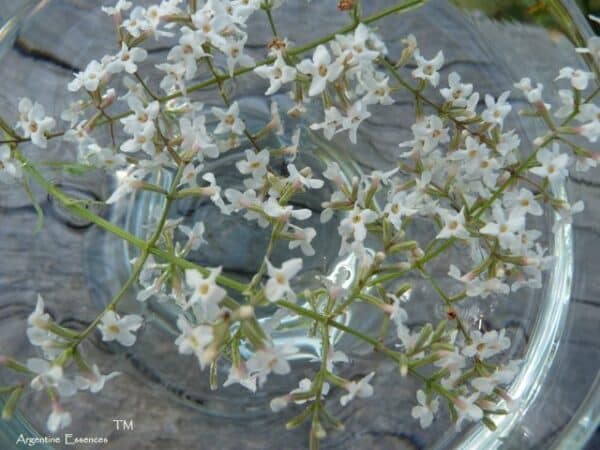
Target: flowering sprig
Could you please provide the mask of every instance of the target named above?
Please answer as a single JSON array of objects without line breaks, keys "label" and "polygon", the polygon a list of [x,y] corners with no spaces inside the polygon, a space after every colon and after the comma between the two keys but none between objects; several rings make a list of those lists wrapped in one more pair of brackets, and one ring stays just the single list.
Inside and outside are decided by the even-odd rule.
[{"label": "flowering sprig", "polygon": [[[202,370],[208,368],[211,387],[218,387],[218,361],[228,361],[229,369],[224,386],[238,383],[253,392],[264,387],[270,377],[290,374],[298,347],[277,344],[272,329],[256,320],[255,309],[267,303],[306,319],[322,342],[318,369],[295,389],[270,401],[273,411],[300,404],[306,409],[287,423],[289,429],[311,420],[310,445],[314,449],[330,430],[344,427],[328,410],[322,399],[338,394],[341,407],[374,394],[376,371],[353,380],[342,376],[350,357],[332,346],[330,329],[341,330],[396,362],[401,376],[411,376],[423,382],[411,414],[428,428],[444,403],[458,430],[466,420],[494,428],[493,416],[509,412],[500,403],[510,399],[505,389],[517,374],[520,361],[501,359],[512,343],[505,330],[472,330],[465,304],[475,297],[506,296],[521,288],[541,288],[543,271],[553,262],[538,241],[541,232],[528,228],[528,215],[538,216],[553,208],[565,223],[584,206],[579,202],[570,204],[554,195],[573,163],[579,171],[596,166],[597,154],[572,140],[578,136],[594,144],[600,135],[598,108],[593,102],[598,91],[583,95],[596,81],[593,72],[563,67],[556,80],[570,84],[560,95],[561,106],[552,114],[553,103],[545,103],[542,85],[525,78],[514,85],[532,106],[521,114],[543,119],[549,131],[535,140],[529,154],[516,131],[504,129],[513,108],[508,90],[497,98],[477,92],[455,72],[442,81],[443,52],[423,57],[414,36],[408,36],[396,61],[369,24],[423,3],[412,0],[362,18],[359,2],[341,1],[338,9],[350,12],[351,25],[300,47],[291,47],[276,26],[271,11],[284,2],[212,0],[201,5],[170,0],[146,8],[122,0],[104,11],[116,19],[120,41],[114,54],[91,62],[67,87],[80,96],[61,116],[69,125],[68,131],[51,133],[57,124],[38,103],[22,98],[15,128],[0,120],[5,137],[0,148],[0,180],[7,182],[34,180],[70,210],[140,249],[129,278],[102,313],[81,332],[53,323],[40,296],[28,322],[28,338],[44,354],[23,364],[2,355],[0,364],[22,375],[34,390],[46,389],[53,407],[47,425],[52,432],[69,425],[72,419],[59,400],[80,390],[100,391],[117,373],[102,376],[99,367],[86,361],[80,344],[97,329],[105,341],[132,347],[143,326],[143,317],[116,312],[127,291],[139,282],[137,301],[171,301],[181,309],[174,344],[182,355],[193,355]],[[333,162],[320,174],[294,160],[303,147],[295,121],[312,101],[322,104],[323,116],[308,125],[313,130],[357,144],[362,123],[371,117],[371,105],[392,105],[396,90],[406,90],[414,97],[416,121],[412,127],[413,139],[400,144],[398,167],[386,173],[375,171],[350,178]],[[42,148],[58,137],[76,145],[81,163],[102,167],[116,174],[117,186],[105,203],[117,203],[138,190],[161,197],[163,208],[147,237],[136,237],[91,212],[46,179],[29,160],[22,147],[28,142]],[[260,267],[247,284],[231,279],[218,268],[203,267],[187,260],[190,253],[204,247],[207,224],[182,225],[182,218],[169,218],[173,203],[189,197],[208,198],[223,214],[253,222],[271,232]],[[349,283],[324,281],[320,288],[299,291],[303,261],[299,254],[312,255],[316,229],[302,225],[313,213],[292,202],[299,193],[322,189],[326,179],[333,191],[320,217],[324,223],[337,215],[340,254],[355,257],[357,276]],[[264,139],[285,129],[276,101],[272,103],[271,121],[258,131],[248,128],[240,103],[229,98],[224,81],[251,72],[268,81],[267,96],[289,87],[295,106],[287,113],[296,130],[292,144],[274,149],[261,147]],[[438,295],[447,317],[416,328],[409,327],[411,282],[403,282],[409,272],[423,278]],[[247,19],[262,9],[273,34],[268,58],[257,63],[245,53]],[[161,97],[145,82],[141,72],[148,52],[141,47],[150,38],[174,37],[176,43],[159,66]],[[242,149],[231,167],[244,177],[244,192],[222,186],[214,173],[205,170],[206,161]],[[379,336],[370,336],[338,320],[356,303],[366,304],[382,319]],[[472,256],[447,270],[455,285],[446,291],[430,273],[429,264],[453,246]],[[223,104],[209,108],[191,98],[191,92],[216,85]],[[432,242],[420,242],[409,235],[414,220],[426,220],[437,229]],[[8,398],[2,417],[10,417],[27,383],[0,388]],[[152,175],[166,170],[175,173],[169,187],[151,184]],[[285,261],[274,262],[273,250],[284,242],[295,255]],[[125,95],[117,98],[114,79],[124,75]],[[214,63],[216,55],[226,58],[227,72],[221,72]],[[275,171],[272,162],[284,156],[286,171]],[[126,113],[111,114],[111,106],[121,103],[129,108]],[[201,72],[211,77],[207,81],[186,85]],[[402,70],[411,59],[417,64],[406,79]],[[597,53],[595,40],[580,52]],[[116,138],[120,129],[128,136],[122,143]],[[396,347],[387,345],[391,333]]]}]

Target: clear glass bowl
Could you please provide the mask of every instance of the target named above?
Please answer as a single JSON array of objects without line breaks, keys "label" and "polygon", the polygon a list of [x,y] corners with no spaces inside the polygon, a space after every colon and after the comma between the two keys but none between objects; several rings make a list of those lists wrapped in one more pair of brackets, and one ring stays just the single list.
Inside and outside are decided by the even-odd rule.
[{"label": "clear glass bowl", "polygon": [[[417,384],[399,376],[395,366],[340,333],[336,344],[352,357],[346,376],[363,374],[376,367],[375,396],[343,410],[334,406],[347,428],[323,441],[323,448],[456,449],[573,449],[584,448],[600,422],[600,331],[600,286],[595,275],[600,256],[598,170],[569,178],[560,194],[586,201],[586,211],[554,235],[550,231],[554,218],[548,215],[537,222],[558,262],[546,276],[543,289],[480,305],[481,312],[470,325],[482,329],[507,327],[515,344],[509,358],[522,357],[524,367],[508,391],[519,403],[515,412],[497,421],[497,432],[476,424],[456,434],[448,420],[440,416],[431,428],[422,431],[410,416]],[[142,310],[149,320],[135,349],[125,350],[105,345],[95,336],[85,349],[104,370],[119,370],[124,374],[110,383],[99,397],[81,393],[64,404],[74,415],[74,424],[65,431],[81,436],[108,437],[110,448],[170,449],[202,446],[209,438],[211,448],[306,448],[306,428],[286,432],[283,425],[294,413],[270,414],[266,392],[251,397],[239,390],[211,391],[196,363],[173,353],[173,312],[151,302]],[[0,268],[0,352],[13,355],[31,354],[25,334],[27,316],[32,309],[38,292],[43,294],[53,317],[65,326],[84,327],[107,302],[130,272],[128,261],[136,251],[64,210],[58,203],[34,184],[34,194],[45,211],[44,229],[34,235],[36,216],[27,196],[18,188],[0,191],[0,254],[4,262]],[[26,95],[40,101],[49,113],[57,117],[68,101],[66,85],[74,71],[115,48],[111,21],[101,13],[98,2],[85,0],[0,2],[0,112],[10,118],[19,97]],[[512,24],[498,24],[460,11],[447,1],[438,0],[409,13],[384,19],[377,26],[393,54],[399,54],[401,37],[414,33],[426,55],[443,48],[447,61],[442,76],[455,69],[479,91],[497,95],[526,75],[538,80],[552,93],[552,81],[561,66],[582,64],[568,42],[541,29]],[[413,110],[407,96],[391,109],[376,111],[359,133],[359,151],[349,152],[343,138],[329,143],[304,128],[303,142],[316,162],[334,159],[343,162],[347,174],[392,167],[397,143],[408,139]],[[328,0],[312,0],[311,8],[322,8],[323,14],[314,14],[300,0],[275,13],[275,18],[290,39],[299,44],[341,28],[349,20]],[[265,237],[253,230],[225,222],[218,225],[222,245],[196,260],[211,265],[223,264],[229,272],[243,278]],[[31,151],[47,176],[71,194],[83,198],[106,198],[112,183],[100,174],[78,176],[43,165],[43,161],[74,158],[73,148],[53,143],[45,152]],[[28,393],[21,405],[22,414],[7,423],[0,422],[0,449],[15,448],[17,436],[47,435],[44,424],[50,408],[42,395]],[[227,82],[228,93],[240,102],[251,124],[267,121],[268,105],[263,97],[264,83],[252,75]],[[156,207],[152,196],[140,195],[124,206],[97,211],[139,235]],[[294,362],[295,374],[273,384],[269,393],[286,392],[301,378],[318,349],[307,337],[301,323],[290,322],[278,339],[302,343],[303,359]],[[321,242],[309,276],[332,277],[340,270],[352,271],[352,262],[336,260],[337,245],[328,240]],[[427,288],[416,281],[411,296],[413,326],[432,314],[444,314]],[[250,51],[260,60],[270,33],[262,17],[250,24]],[[214,213],[204,204],[182,205],[191,219],[212,220]],[[524,122],[516,115],[510,120],[524,138],[536,136],[536,123]],[[368,331],[372,325],[363,311],[355,310],[345,320]],[[153,42],[146,69],[165,58],[164,44]],[[390,0],[364,1],[367,14],[395,3]],[[141,312],[133,292],[123,304],[124,311]],[[207,104],[221,104],[214,91],[196,94]],[[448,259],[431,268],[443,284]],[[134,430],[116,430],[115,419],[133,420]],[[304,204],[317,210],[321,199],[304,198]],[[0,370],[0,383],[10,376]],[[430,233],[425,224],[417,233]],[[284,105],[285,95],[275,99]]]}]

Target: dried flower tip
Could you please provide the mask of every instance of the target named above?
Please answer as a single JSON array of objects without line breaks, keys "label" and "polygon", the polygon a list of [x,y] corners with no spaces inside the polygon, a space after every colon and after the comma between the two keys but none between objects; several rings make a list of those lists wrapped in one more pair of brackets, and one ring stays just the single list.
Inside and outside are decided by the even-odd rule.
[{"label": "dried flower tip", "polygon": [[353,9],[355,5],[355,0],[340,0],[338,3],[338,9],[341,11],[349,11]]},{"label": "dried flower tip", "polygon": [[267,45],[268,48],[272,50],[282,51],[282,52],[286,50],[287,48],[287,42],[284,40],[280,38],[273,38]]}]

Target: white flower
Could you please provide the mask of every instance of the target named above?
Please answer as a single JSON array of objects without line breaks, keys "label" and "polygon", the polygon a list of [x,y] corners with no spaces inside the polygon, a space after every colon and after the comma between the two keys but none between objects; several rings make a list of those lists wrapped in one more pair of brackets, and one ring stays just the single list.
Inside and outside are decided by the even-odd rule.
[{"label": "white flower", "polygon": [[19,102],[18,106],[19,114],[19,121],[17,125],[23,130],[23,137],[30,138],[32,143],[37,146],[45,149],[47,145],[47,138],[46,134],[52,130],[56,124],[54,119],[45,115],[44,107],[38,103],[33,103],[27,98],[22,98]]},{"label": "white flower", "polygon": [[202,243],[206,243],[204,237],[205,227],[203,222],[198,222],[194,224],[193,228],[184,225],[180,225],[179,229],[187,236],[188,240],[186,244],[186,249],[194,251],[198,249]]},{"label": "white flower", "polygon": [[471,94],[473,90],[473,85],[471,84],[461,83],[461,78],[459,74],[455,72],[451,72],[448,77],[449,88],[443,88],[439,91],[446,101],[451,102],[453,106],[463,108],[467,106],[467,99]]},{"label": "white flower", "polygon": [[536,216],[540,216],[543,214],[543,210],[540,204],[535,200],[535,196],[529,189],[522,188],[518,191],[506,192],[504,199],[506,206],[516,213],[524,214],[528,213]]},{"label": "white flower", "polygon": [[564,153],[560,153],[560,146],[555,142],[551,150],[544,148],[539,151],[537,155],[537,159],[541,166],[528,169],[533,173],[541,177],[546,177],[553,186],[558,186],[568,175],[569,156]]},{"label": "white flower", "polygon": [[496,150],[504,157],[508,156],[511,152],[518,148],[520,144],[520,137],[513,130],[501,134],[499,141],[496,146]]},{"label": "white flower", "polygon": [[264,213],[270,217],[283,221],[287,221],[291,217],[292,217],[298,220],[305,220],[312,216],[312,211],[306,208],[300,209],[294,209],[292,205],[281,206],[277,200],[273,197],[270,197],[263,205]]},{"label": "white flower", "polygon": [[569,89],[562,89],[558,91],[558,94],[561,102],[561,106],[553,114],[558,118],[564,119],[572,114],[575,108],[575,103],[573,90]]},{"label": "white flower", "polygon": [[367,235],[367,228],[365,226],[377,220],[378,216],[375,212],[369,209],[362,209],[356,205],[348,216],[341,221],[338,229],[341,236],[346,238],[352,236],[353,236],[355,240],[360,242],[364,241]]},{"label": "white flower", "polygon": [[311,227],[303,229],[294,225],[290,224],[289,225],[292,231],[292,239],[289,244],[289,249],[292,250],[299,247],[304,255],[309,256],[315,255],[315,251],[311,244],[312,240],[316,237],[316,230]]},{"label": "white flower", "polygon": [[143,151],[151,156],[155,156],[156,150],[153,139],[155,130],[153,124],[152,126],[148,126],[139,130],[131,139],[127,140],[121,145],[120,150],[125,153],[135,153],[139,151]]},{"label": "white flower", "polygon": [[287,181],[292,184],[298,186],[303,186],[309,189],[321,189],[324,185],[324,180],[313,179],[311,170],[308,166],[300,171],[299,172],[294,164],[288,164],[287,167],[289,175]]},{"label": "white flower", "polygon": [[[202,8],[196,11],[192,16],[192,21],[197,30],[201,33],[204,40],[208,41],[218,48],[223,48],[226,44],[225,38],[223,37],[222,33],[230,23],[230,19],[226,13],[221,2],[209,1]],[[220,11],[215,9],[220,7]]]},{"label": "white flower", "polygon": [[440,76],[439,71],[444,63],[444,56],[442,51],[439,51],[433,59],[429,60],[426,59],[421,56],[419,49],[415,49],[414,57],[417,63],[417,68],[412,72],[412,76],[417,79],[428,80],[434,88],[438,85]]},{"label": "white flower", "polygon": [[413,407],[411,411],[412,418],[419,419],[421,428],[428,428],[433,421],[434,415],[438,411],[439,407],[439,401],[437,397],[431,399],[428,403],[426,393],[419,389],[417,392],[416,397],[419,405]]},{"label": "white flower", "polygon": [[191,162],[185,166],[181,176],[181,180],[178,185],[178,187],[189,186],[194,188],[198,186],[197,181],[198,176],[204,169],[204,165],[202,164],[195,165],[193,162]]},{"label": "white flower", "polygon": [[515,233],[520,232],[523,228],[525,221],[523,215],[511,211],[507,217],[502,207],[497,204],[495,204],[492,211],[493,217],[493,221],[487,222],[485,226],[479,230],[481,234],[499,237],[498,238],[502,247],[509,248],[515,244],[515,242],[518,238]]},{"label": "white flower", "polygon": [[553,227],[553,232],[556,233],[564,224],[568,224],[572,223],[572,216],[583,211],[586,205],[581,200],[571,204],[566,202],[562,202],[556,207],[556,211],[558,212],[560,216],[559,220],[556,220]]},{"label": "white flower", "polygon": [[276,268],[267,260],[268,276],[270,277],[265,286],[265,295],[270,302],[274,302],[281,299],[285,296],[290,299],[295,299],[295,294],[289,283],[291,279],[301,271],[303,263],[302,258],[292,258],[282,264],[281,268]]},{"label": "white flower", "polygon": [[476,356],[480,359],[487,359],[509,348],[511,340],[505,336],[506,330],[503,329],[499,331],[493,330],[483,334],[476,330],[471,333],[472,343],[464,347],[462,352],[465,356],[472,357]]},{"label": "white flower", "polygon": [[268,227],[269,223],[261,213],[250,209],[253,207],[261,208],[262,202],[257,197],[256,191],[249,189],[243,193],[230,188],[225,191],[225,196],[231,204],[228,207],[235,212],[245,209],[246,211],[243,217],[249,221],[256,220],[262,228]]},{"label": "white flower", "polygon": [[105,383],[111,379],[116,377],[120,375],[120,372],[113,372],[107,375],[102,375],[99,370],[98,366],[94,364],[91,369],[84,377],[80,376],[75,377],[75,382],[79,390],[90,390],[90,392],[95,393],[100,392],[104,387]]},{"label": "white flower", "polygon": [[453,214],[445,209],[440,209],[439,213],[445,225],[435,238],[437,239],[446,239],[453,237],[460,239],[467,239],[470,235],[465,227],[464,208],[460,212]]},{"label": "white flower", "polygon": [[256,392],[257,386],[257,379],[256,375],[250,376],[247,369],[245,364],[241,363],[240,365],[232,365],[229,371],[228,377],[222,386],[226,387],[235,384],[239,384],[252,392]]},{"label": "white flower", "polygon": [[96,60],[93,60],[87,65],[85,70],[76,74],[74,79],[68,85],[68,90],[72,92],[78,92],[83,86],[88,92],[93,92],[97,90],[100,83],[106,75],[106,67],[101,63]]},{"label": "white flower", "polygon": [[155,66],[159,71],[165,72],[165,76],[160,80],[160,88],[164,91],[168,93],[179,89],[185,96],[187,92],[185,83],[186,75],[186,66],[181,60],[172,64],[166,63],[159,64]]},{"label": "white flower", "polygon": [[124,0],[118,0],[116,4],[112,7],[101,7],[102,11],[108,15],[116,15],[131,8],[132,4],[130,1]]},{"label": "white flower", "polygon": [[137,63],[144,61],[147,57],[147,51],[139,47],[129,48],[123,42],[121,49],[111,62],[107,64],[106,68],[109,73],[115,74],[124,71],[130,74],[137,72]]},{"label": "white flower", "polygon": [[99,168],[104,168],[114,172],[127,165],[127,161],[125,155],[116,152],[112,149],[108,147],[101,147],[96,144],[90,144],[87,148],[88,152],[86,158],[89,163]]},{"label": "white flower", "polygon": [[175,342],[178,348],[179,354],[193,354],[197,357],[202,371],[206,365],[212,361],[213,353],[207,350],[213,339],[213,332],[212,327],[205,325],[201,325],[194,327],[180,314],[177,321],[177,325],[181,332]]},{"label": "white flower", "polygon": [[179,122],[180,131],[182,140],[181,147],[186,155],[196,157],[199,161],[203,161],[205,157],[216,158],[219,156],[219,149],[209,136],[205,127],[205,116],[197,116],[192,120],[186,117],[182,117]]},{"label": "white flower", "polygon": [[401,191],[394,194],[390,201],[385,205],[384,212],[396,230],[400,230],[402,223],[402,217],[408,217],[417,213],[418,211],[412,197],[405,191]]},{"label": "white flower", "polygon": [[226,110],[214,106],[211,111],[220,121],[215,130],[213,131],[217,134],[226,133],[230,132],[239,135],[244,135],[245,126],[239,115],[239,106],[237,102],[233,102],[230,107]]},{"label": "white flower", "polygon": [[344,120],[344,116],[340,112],[335,106],[331,106],[325,110],[325,118],[324,122],[320,123],[314,123],[310,125],[310,129],[315,130],[322,129],[326,139],[331,140],[334,134],[336,134],[342,126]]},{"label": "white flower", "polygon": [[475,391],[471,396],[467,397],[461,395],[454,398],[453,402],[455,407],[458,414],[457,420],[455,425],[457,430],[460,430],[461,424],[463,420],[480,421],[483,417],[483,412],[481,408],[474,403],[478,399],[479,393]]},{"label": "white flower", "polygon": [[503,126],[504,120],[508,114],[512,110],[512,106],[507,101],[510,91],[504,91],[496,101],[490,94],[485,96],[486,109],[483,111],[482,116],[483,121],[489,124],[498,125],[501,129]]},{"label": "white flower", "polygon": [[285,375],[291,372],[291,368],[288,361],[288,357],[297,353],[298,348],[290,346],[268,346],[256,351],[248,360],[246,364],[249,372],[251,376],[258,377],[259,384],[262,386],[270,373],[274,373],[278,375]]},{"label": "white flower", "polygon": [[22,173],[21,163],[12,157],[10,147],[7,145],[0,145],[0,182],[7,184],[11,184],[21,179]]},{"label": "white flower", "polygon": [[129,15],[129,18],[123,22],[122,27],[130,34],[137,39],[143,33],[152,29],[152,24],[148,20],[146,14],[147,10],[140,6],[135,6]]},{"label": "white flower", "polygon": [[393,294],[387,293],[388,297],[392,300],[392,304],[386,304],[381,307],[388,313],[390,318],[396,326],[399,334],[401,334],[400,330],[407,329],[405,323],[408,319],[408,314],[405,309],[400,305],[407,300],[403,297],[399,297]]},{"label": "white flower", "polygon": [[[587,39],[587,46],[583,48],[576,48],[577,53],[590,54],[598,61],[600,61],[600,36],[593,36]],[[597,19],[590,15],[589,19],[598,22]]]},{"label": "white flower", "polygon": [[221,187],[217,185],[216,178],[212,172],[206,172],[202,177],[203,180],[209,183],[209,186],[207,186],[200,188],[204,195],[209,197],[215,206],[217,206],[222,214],[228,215],[232,212],[224,202],[221,196]]},{"label": "white flower", "polygon": [[389,85],[389,78],[375,74],[368,73],[363,77],[362,81],[366,90],[366,94],[362,97],[362,102],[367,105],[372,104],[390,105],[394,103],[394,100],[391,96],[391,89]]},{"label": "white flower", "polygon": [[[270,403],[271,411],[277,412],[283,409],[294,399],[294,395],[301,395],[310,393],[313,388],[313,383],[309,378],[304,378],[299,383],[299,387],[291,391],[286,395],[273,398]],[[321,399],[329,392],[329,383],[323,383],[321,390]],[[299,404],[303,404],[315,398],[314,394],[312,397],[299,399],[294,400],[294,403]]]},{"label": "white flower", "polygon": [[[579,126],[578,133],[586,138],[591,142],[595,143],[600,136],[600,108],[596,104],[582,104],[580,108],[581,112],[577,119],[582,122],[587,122]],[[587,161],[583,164],[578,164],[578,170],[586,171],[590,164],[593,168],[596,166],[590,162],[591,158],[587,158]]]},{"label": "white flower", "polygon": [[508,384],[514,379],[518,372],[521,364],[523,360],[510,360],[509,363],[499,366],[495,372],[490,376],[499,384]]},{"label": "white flower", "polygon": [[358,128],[363,121],[368,118],[371,117],[371,113],[367,111],[366,104],[359,100],[352,105],[350,109],[346,112],[346,116],[342,120],[342,126],[344,130],[349,130],[349,136],[350,140],[353,144],[357,144],[357,132]]},{"label": "white flower", "polygon": [[267,167],[269,163],[270,154],[268,150],[264,149],[257,153],[249,149],[245,151],[246,159],[238,161],[236,164],[238,171],[243,174],[251,174],[254,179],[261,179],[267,172]]},{"label": "white flower", "polygon": [[250,15],[256,11],[260,9],[262,0],[231,0],[226,10],[227,14],[231,17],[231,22],[237,23],[241,25],[245,24]]},{"label": "white flower", "polygon": [[[508,294],[510,290],[509,286],[497,278],[491,278],[484,280],[482,280],[472,273],[468,273],[462,276],[461,275],[459,270],[455,265],[450,265],[449,275],[453,278],[465,284],[466,292],[467,296],[472,297],[481,296],[483,299],[492,294]],[[511,245],[520,243],[517,236],[511,238]]]},{"label": "white flower", "polygon": [[464,357],[456,349],[452,351],[448,350],[439,350],[435,353],[439,358],[434,362],[434,366],[446,369],[452,374],[460,373],[460,369],[464,368],[466,365],[466,361]]},{"label": "white flower", "polygon": [[514,85],[517,89],[521,90],[526,97],[529,103],[534,104],[542,102],[542,97],[543,85],[538,82],[535,88],[531,85],[531,79],[527,77],[521,79],[519,83],[515,83]]},{"label": "white flower", "polygon": [[470,380],[471,385],[479,392],[485,394],[491,394],[498,384],[496,380],[491,377],[475,377]]},{"label": "white flower", "polygon": [[[435,150],[440,143],[447,143],[450,139],[448,131],[448,128],[444,128],[442,119],[436,115],[430,115],[412,125],[411,129],[414,135],[415,140],[399,144],[400,147],[409,146],[414,147],[414,151],[417,151],[423,155],[425,155]],[[409,155],[401,155],[405,157]]]},{"label": "white flower", "polygon": [[249,36],[245,35],[241,39],[237,40],[230,39],[225,46],[221,50],[227,55],[227,65],[230,76],[234,75],[235,66],[238,65],[244,67],[249,67],[254,66],[255,60],[244,52],[244,47]]},{"label": "white flower", "polygon": [[143,318],[138,315],[127,315],[120,317],[116,312],[109,310],[104,315],[98,327],[102,334],[103,341],[111,341],[115,340],[124,346],[129,347],[133,345],[136,340],[136,336],[134,332],[138,330],[143,324]]},{"label": "white flower", "polygon": [[[284,128],[279,111],[279,107],[276,101],[271,101],[270,106],[271,119],[265,127],[265,130],[274,133],[278,136],[282,136],[284,133]],[[296,129],[298,133],[301,129]]]},{"label": "white flower", "polygon": [[117,188],[113,193],[106,201],[107,204],[117,203],[122,198],[141,187],[142,180],[146,174],[146,171],[141,169],[135,169],[135,165],[125,170],[119,170],[116,172],[117,184]]},{"label": "white flower", "polygon": [[[411,353],[415,350],[415,346],[419,340],[421,334],[417,332],[411,334],[410,330],[406,327],[397,327],[397,335],[401,342],[400,348],[401,346],[405,353]],[[415,357],[419,357],[423,355],[421,351],[419,354],[414,355]],[[427,345],[429,339],[428,337],[426,341],[423,345]]]},{"label": "white flower", "polygon": [[210,319],[215,317],[218,312],[220,302],[226,297],[227,293],[225,289],[217,285],[216,281],[221,272],[222,267],[211,269],[209,275],[205,277],[198,271],[194,269],[187,269],[185,273],[186,282],[189,287],[193,289],[192,294],[187,305],[189,307],[195,304],[199,304],[202,308],[206,317]]},{"label": "white flower", "polygon": [[345,384],[344,387],[347,391],[340,399],[340,405],[345,406],[352,400],[356,397],[364,398],[369,397],[373,395],[373,387],[369,383],[375,374],[375,372],[371,372],[371,373],[357,381],[352,381]]},{"label": "white flower", "polygon": [[77,389],[74,383],[64,377],[63,368],[57,364],[53,364],[46,360],[39,358],[31,358],[27,360],[27,368],[32,372],[36,374],[32,379],[30,384],[33,389],[39,391],[43,389],[51,387],[55,388],[61,396],[70,396],[76,393]]},{"label": "white flower", "polygon": [[310,97],[321,94],[325,90],[327,82],[333,82],[339,77],[343,70],[343,66],[338,60],[332,61],[331,56],[324,45],[319,45],[314,52],[312,61],[309,59],[305,59],[297,65],[297,70],[312,77],[311,83],[308,94]]},{"label": "white flower", "polygon": [[63,410],[61,406],[57,402],[53,402],[52,411],[48,418],[46,425],[48,430],[52,433],[55,433],[59,430],[67,427],[71,424],[72,420],[71,414]]},{"label": "white flower", "polygon": [[341,56],[345,64],[352,66],[359,66],[368,67],[380,54],[379,50],[374,48],[370,41],[377,39],[382,46],[381,51],[385,53],[387,51],[381,41],[373,35],[368,27],[361,22],[355,29],[353,34],[341,35],[337,35],[334,41],[330,43],[336,55]]},{"label": "white flower", "polygon": [[51,321],[49,314],[44,312],[44,302],[42,296],[38,294],[36,306],[35,310],[32,312],[28,318],[28,323],[27,336],[32,344],[38,346],[42,345],[45,341],[51,337],[51,336],[47,330],[47,327]]},{"label": "white flower", "polygon": [[[577,155],[575,161],[575,170],[581,172],[587,172],[591,168],[597,167],[597,160],[595,156],[591,157],[581,156]],[[598,136],[600,136],[600,121],[596,122],[598,128],[597,132],[594,133]]]},{"label": "white flower", "polygon": [[125,131],[131,135],[146,134],[150,136],[153,136],[155,129],[154,121],[158,116],[160,106],[158,101],[154,101],[145,106],[137,96],[133,95],[130,95],[127,100],[128,105],[133,114],[127,116],[121,119],[121,122],[124,126]]},{"label": "white flower", "polygon": [[583,90],[587,89],[590,80],[594,78],[594,74],[591,72],[583,71],[578,69],[574,69],[570,67],[565,67],[560,70],[559,75],[555,80],[564,79],[569,79],[571,83],[572,87],[578,90]]}]

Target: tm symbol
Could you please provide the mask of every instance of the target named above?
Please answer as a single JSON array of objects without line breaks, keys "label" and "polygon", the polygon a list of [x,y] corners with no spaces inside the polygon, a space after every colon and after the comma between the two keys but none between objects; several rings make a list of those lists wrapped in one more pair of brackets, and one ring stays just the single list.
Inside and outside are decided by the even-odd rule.
[{"label": "tm symbol", "polygon": [[132,431],[134,428],[134,421],[132,420],[118,419],[112,419],[113,422],[117,431],[123,430],[126,431]]}]

